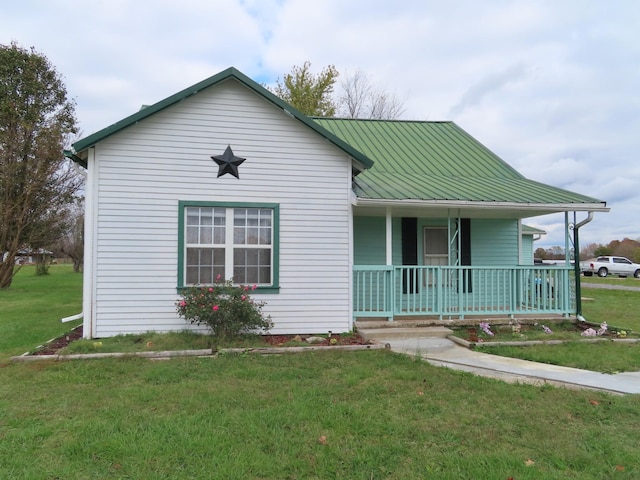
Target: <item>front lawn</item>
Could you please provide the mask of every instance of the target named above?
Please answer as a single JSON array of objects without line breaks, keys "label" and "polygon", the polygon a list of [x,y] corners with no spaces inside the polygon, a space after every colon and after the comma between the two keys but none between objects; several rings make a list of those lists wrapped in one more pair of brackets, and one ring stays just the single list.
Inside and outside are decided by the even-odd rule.
[{"label": "front lawn", "polygon": [[0,292],[0,336],[4,360],[0,359],[0,479],[80,479],[171,478],[278,479],[313,478],[378,479],[540,478],[633,479],[640,477],[637,447],[640,442],[640,403],[637,396],[614,396],[603,393],[511,384],[437,367],[411,357],[384,351],[344,352],[332,350],[269,356],[233,355],[153,361],[135,358],[64,362],[9,363],[4,356],[21,353],[72,327],[58,318],[80,312],[81,277],[66,267],[53,267],[50,277],[35,277],[22,270],[10,290]]},{"label": "front lawn", "polygon": [[304,354],[259,356],[229,355],[213,358],[184,358],[161,361],[130,359],[5,364],[1,370],[0,399],[0,478],[59,479],[191,478],[252,479],[336,478],[353,479],[508,479],[570,478],[591,479],[639,479],[640,463],[636,450],[640,440],[640,404],[637,397],[527,385],[515,385],[429,365],[410,356],[385,351],[341,352],[331,350]]}]

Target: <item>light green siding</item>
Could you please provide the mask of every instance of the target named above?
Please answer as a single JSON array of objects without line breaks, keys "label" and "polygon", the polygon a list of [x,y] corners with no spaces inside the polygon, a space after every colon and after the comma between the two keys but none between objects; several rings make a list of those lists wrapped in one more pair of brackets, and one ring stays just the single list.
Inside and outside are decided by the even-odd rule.
[{"label": "light green siding", "polygon": [[526,235],[522,235],[522,265],[533,265],[534,252],[533,245],[533,235],[528,235],[524,234]]},{"label": "light green siding", "polygon": [[472,265],[477,266],[510,266],[519,264],[518,237],[518,221],[511,219],[472,219],[471,224],[471,251]]},{"label": "light green siding", "polygon": [[354,226],[354,265],[386,265],[386,238],[385,217],[360,217],[356,216],[353,220]]}]

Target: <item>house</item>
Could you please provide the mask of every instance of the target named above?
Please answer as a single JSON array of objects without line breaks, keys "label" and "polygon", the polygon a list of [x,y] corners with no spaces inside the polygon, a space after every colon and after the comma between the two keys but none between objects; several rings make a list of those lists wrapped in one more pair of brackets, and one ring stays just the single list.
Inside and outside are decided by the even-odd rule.
[{"label": "house", "polygon": [[345,332],[352,329],[354,318],[428,314],[440,319],[497,311],[514,314],[522,310],[571,314],[569,268],[554,269],[555,295],[531,300],[531,279],[550,273],[522,263],[521,219],[556,212],[608,210],[603,201],[527,180],[452,122],[365,121],[306,117],[233,67],[222,72],[76,142],[66,155],[87,169],[84,289],[84,336],[105,337],[123,333],[182,330],[189,325],[176,314],[175,304],[182,286],[212,283],[218,274],[239,283],[258,285],[253,296],[267,303],[264,309],[274,319],[273,333]]},{"label": "house", "polygon": [[546,231],[527,225],[522,224],[521,231],[522,238],[521,239],[522,244],[521,253],[521,263],[525,265],[529,264],[531,265],[535,263],[534,254],[535,249],[534,246],[534,242],[540,239],[542,235],[546,235]]}]

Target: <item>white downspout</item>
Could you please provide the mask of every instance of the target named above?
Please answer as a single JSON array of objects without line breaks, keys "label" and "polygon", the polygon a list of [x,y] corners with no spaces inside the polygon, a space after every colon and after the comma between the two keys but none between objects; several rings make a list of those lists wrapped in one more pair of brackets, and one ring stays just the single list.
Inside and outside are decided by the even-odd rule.
[{"label": "white downspout", "polygon": [[[87,175],[87,171],[79,166],[77,163],[72,161],[71,165],[75,172],[83,176],[85,180],[85,185],[86,187]],[[84,314],[85,313],[81,312],[80,313],[62,318],[59,320],[63,323],[69,322],[83,318]],[[85,207],[86,209],[86,202]]]},{"label": "white downspout", "polygon": [[84,314],[82,311],[81,313],[66,317],[65,317],[60,320],[62,323],[66,323],[69,322],[83,318]]},{"label": "white downspout", "polygon": [[[593,220],[594,212],[592,211],[588,211],[588,215],[586,219],[574,225],[574,245],[576,247],[576,251],[574,257],[574,269],[576,277],[576,296],[577,308],[576,317],[579,321],[583,322],[587,320],[581,315],[581,289],[580,284],[579,247],[579,236],[578,232],[580,228]],[[575,241],[576,237],[578,241]]]}]

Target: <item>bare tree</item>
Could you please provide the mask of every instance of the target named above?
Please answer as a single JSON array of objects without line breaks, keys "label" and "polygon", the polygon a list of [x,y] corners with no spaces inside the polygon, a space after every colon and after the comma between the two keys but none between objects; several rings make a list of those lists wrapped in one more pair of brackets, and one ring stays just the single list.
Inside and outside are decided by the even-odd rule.
[{"label": "bare tree", "polygon": [[404,112],[404,105],[406,100],[400,98],[395,94],[380,88],[377,88],[361,70],[357,70],[354,74],[347,73],[341,83],[342,92],[339,98],[340,114],[348,118],[389,119],[398,119]]},{"label": "bare tree", "polygon": [[84,198],[79,198],[68,210],[68,228],[58,245],[58,249],[64,254],[68,256],[72,259],[74,272],[79,272],[82,270],[84,257]]},{"label": "bare tree", "polygon": [[60,218],[58,213],[74,200],[74,196],[82,181],[63,156],[63,149],[72,134],[76,131],[75,103],[67,99],[66,89],[59,75],[45,56],[32,49],[26,50],[13,43],[9,46],[0,45],[0,288],[10,287],[15,271],[15,258],[19,250],[24,247],[36,248],[51,241]]}]

